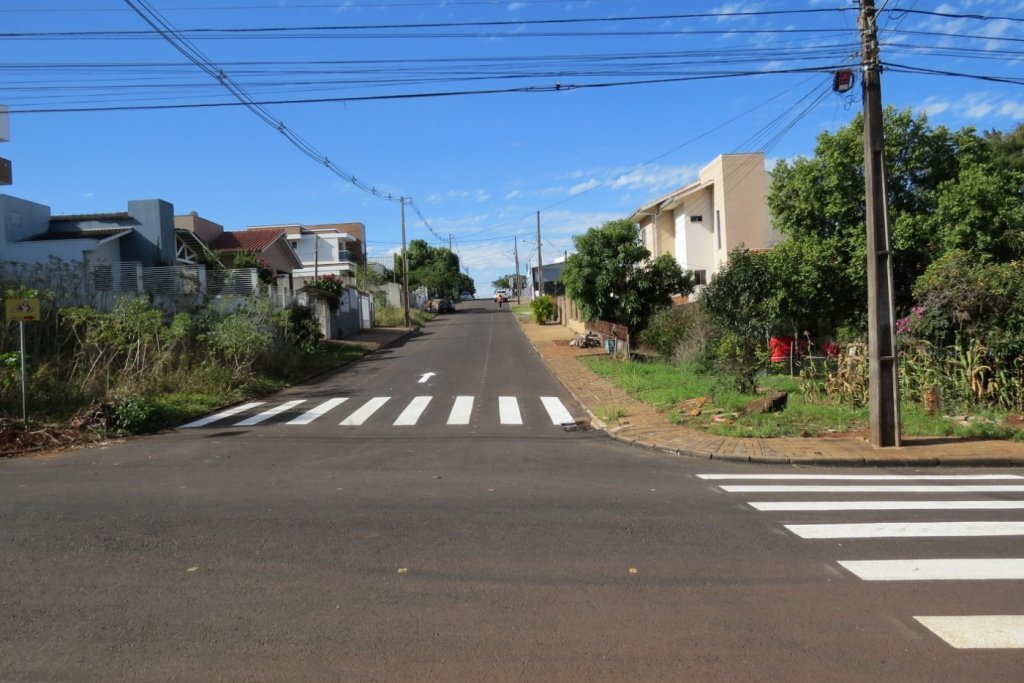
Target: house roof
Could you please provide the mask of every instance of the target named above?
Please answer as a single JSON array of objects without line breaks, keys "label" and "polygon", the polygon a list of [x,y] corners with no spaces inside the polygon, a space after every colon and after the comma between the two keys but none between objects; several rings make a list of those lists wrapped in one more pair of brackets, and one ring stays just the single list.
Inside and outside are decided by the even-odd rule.
[{"label": "house roof", "polygon": [[130,233],[132,229],[127,229],[122,226],[115,227],[84,229],[72,231],[48,232],[33,237],[31,241],[48,241],[57,240],[88,239],[100,239]]},{"label": "house roof", "polygon": [[638,221],[640,217],[655,214],[677,202],[681,198],[694,191],[702,186],[702,181],[698,180],[690,184],[674,190],[654,200],[643,205],[634,211],[630,218],[634,221]]},{"label": "house roof", "polygon": [[225,252],[246,251],[263,252],[287,232],[282,228],[251,228],[246,230],[225,232],[212,242],[211,247]]},{"label": "house roof", "polygon": [[92,214],[62,215],[51,216],[50,223],[61,222],[105,221],[110,221],[127,220],[131,219],[131,215],[126,212],[116,212],[112,213]]}]

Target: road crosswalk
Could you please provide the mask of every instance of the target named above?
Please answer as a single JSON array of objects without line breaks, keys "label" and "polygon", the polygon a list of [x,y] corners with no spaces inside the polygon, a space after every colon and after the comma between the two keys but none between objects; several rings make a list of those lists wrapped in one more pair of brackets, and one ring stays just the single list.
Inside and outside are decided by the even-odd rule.
[{"label": "road crosswalk", "polygon": [[[906,521],[897,516],[908,511],[934,511],[947,517],[961,511],[998,511],[1002,513],[1024,510],[1024,476],[1012,474],[935,475],[845,474],[698,474],[698,478],[715,483],[723,492],[747,496],[767,494],[787,496],[787,500],[746,500],[753,510],[766,513],[791,513],[842,514],[845,518],[825,523],[783,523],[783,527],[801,539],[875,539],[917,538],[1024,537],[1024,519]],[[1018,581],[1024,579],[1024,557],[889,558],[880,560],[836,559],[838,565],[862,581]],[[960,649],[1024,649],[1024,614],[976,615],[937,615],[913,615],[913,619],[952,647]],[[874,522],[856,521],[857,513],[893,514],[892,520]],[[868,497],[850,498],[848,494],[869,494],[885,496],[883,500]],[[943,496],[939,499],[921,498],[924,494]],[[834,499],[829,496],[823,498],[820,494],[841,494]]]},{"label": "road crosswalk", "polygon": [[[245,403],[207,416],[184,425],[181,429],[195,429],[218,423],[225,423],[244,415],[243,419],[229,424],[240,427],[253,426],[302,411],[283,423],[289,425],[308,425],[320,419],[326,419],[335,409],[345,415],[337,424],[343,427],[357,427],[381,421],[382,408],[392,403],[393,396],[376,396],[361,400],[351,400],[347,397],[334,397],[315,404],[306,399],[294,399],[270,406],[261,401]],[[490,401],[479,401],[475,396],[461,395],[453,398],[450,407],[445,406],[446,426],[466,426],[471,424],[475,408],[479,406],[484,415],[494,415],[499,425],[524,426],[523,406],[518,396],[498,396],[495,412]],[[421,423],[430,408],[438,403],[433,396],[422,395],[411,398],[394,419],[388,418],[384,422],[396,427],[411,427]],[[576,422],[570,411],[558,397],[542,396],[538,402],[547,423],[557,427]],[[345,412],[350,406],[355,409]]]}]

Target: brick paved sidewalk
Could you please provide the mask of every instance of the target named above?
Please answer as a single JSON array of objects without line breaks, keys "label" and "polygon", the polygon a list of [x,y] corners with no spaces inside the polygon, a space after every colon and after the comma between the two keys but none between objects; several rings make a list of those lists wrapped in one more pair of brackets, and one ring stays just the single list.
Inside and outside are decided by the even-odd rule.
[{"label": "brick paved sidewalk", "polygon": [[[573,332],[562,325],[538,325],[518,315],[522,330],[548,367],[577,400],[587,409],[594,425],[618,440],[637,445],[691,456],[736,461],[770,463],[845,466],[856,465],[879,466],[1024,466],[1024,443],[998,440],[971,440],[940,438],[904,438],[901,448],[876,448],[865,441],[854,438],[736,438],[716,436],[682,426],[670,424],[665,415],[646,404],[636,400],[586,368],[577,358],[584,355],[604,355],[603,349],[583,349],[567,346]],[[599,416],[621,411],[627,415],[617,424],[605,424]]]}]

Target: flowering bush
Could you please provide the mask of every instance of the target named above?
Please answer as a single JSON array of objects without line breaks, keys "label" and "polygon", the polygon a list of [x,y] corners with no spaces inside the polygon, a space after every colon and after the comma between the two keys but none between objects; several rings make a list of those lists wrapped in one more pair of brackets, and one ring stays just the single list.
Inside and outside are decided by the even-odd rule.
[{"label": "flowering bush", "polygon": [[255,252],[247,251],[242,251],[235,254],[233,264],[235,268],[255,268],[260,281],[265,284],[271,284],[273,281],[273,271],[267,259]]},{"label": "flowering bush", "polygon": [[339,296],[344,292],[346,285],[342,279],[335,275],[331,274],[322,276],[307,283],[308,286],[317,288]]},{"label": "flowering bush", "polygon": [[913,333],[915,324],[923,318],[924,309],[920,306],[914,306],[908,315],[896,321],[896,333],[900,335]]}]

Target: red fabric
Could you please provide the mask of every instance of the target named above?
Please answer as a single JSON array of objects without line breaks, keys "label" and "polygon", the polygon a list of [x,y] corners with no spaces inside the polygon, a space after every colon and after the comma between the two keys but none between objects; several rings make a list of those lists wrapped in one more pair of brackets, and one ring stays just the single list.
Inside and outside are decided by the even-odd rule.
[{"label": "red fabric", "polygon": [[769,346],[770,360],[773,362],[781,362],[789,360],[793,344],[797,343],[797,348],[794,353],[794,357],[798,357],[807,353],[809,348],[807,340],[803,339],[798,341],[792,337],[772,337],[769,341]]}]

